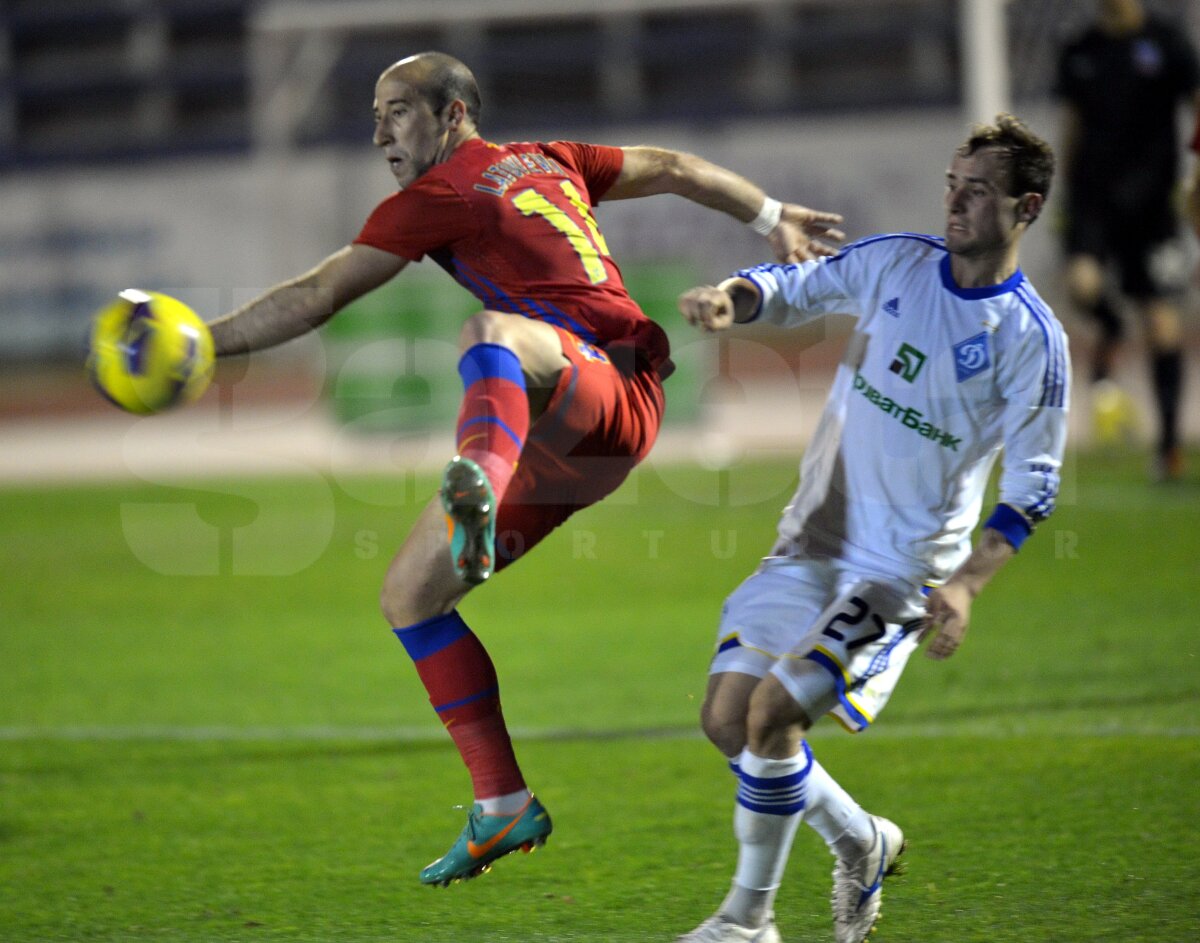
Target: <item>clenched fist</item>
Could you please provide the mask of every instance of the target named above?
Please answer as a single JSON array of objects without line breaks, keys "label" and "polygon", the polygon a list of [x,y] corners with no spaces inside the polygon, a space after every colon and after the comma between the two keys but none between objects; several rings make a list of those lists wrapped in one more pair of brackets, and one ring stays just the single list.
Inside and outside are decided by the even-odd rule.
[{"label": "clenched fist", "polygon": [[737,323],[749,320],[758,308],[761,296],[757,286],[747,279],[734,277],[716,286],[698,286],[683,293],[678,300],[679,310],[688,323],[710,333],[724,330]]}]

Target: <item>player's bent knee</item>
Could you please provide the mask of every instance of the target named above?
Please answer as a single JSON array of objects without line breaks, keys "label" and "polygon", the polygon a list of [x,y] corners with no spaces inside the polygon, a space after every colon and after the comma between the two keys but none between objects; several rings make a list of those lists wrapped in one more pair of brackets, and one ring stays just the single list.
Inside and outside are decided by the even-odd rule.
[{"label": "player's bent knee", "polygon": [[464,352],[479,344],[490,344],[507,348],[518,358],[528,386],[536,389],[551,388],[557,383],[560,373],[570,364],[563,353],[561,340],[555,329],[547,324],[524,317],[485,309],[468,318],[460,331],[459,348]]},{"label": "player's bent knee", "polygon": [[726,757],[734,757],[740,754],[746,745],[746,718],[744,714],[733,716],[723,715],[713,708],[712,703],[707,701],[701,713],[701,727],[706,737]]},{"label": "player's bent knee", "polygon": [[464,351],[477,344],[499,344],[507,347],[511,336],[510,326],[513,316],[489,310],[483,310],[467,318],[460,331],[459,340],[460,349]]},{"label": "player's bent knee", "polygon": [[734,757],[741,753],[746,744],[746,722],[749,700],[754,690],[761,682],[761,677],[734,671],[723,671],[710,675],[701,714],[701,726],[706,736],[725,756]]},{"label": "player's bent knee", "polygon": [[750,701],[746,724],[747,746],[757,755],[775,755],[792,752],[811,724],[805,710],[776,679],[769,677],[755,689]]},{"label": "player's bent knee", "polygon": [[542,347],[560,350],[557,335],[550,326],[531,319],[507,313],[485,309],[467,318],[460,329],[459,342],[460,349],[465,351],[477,344],[493,344],[509,348],[524,359],[527,354]]}]

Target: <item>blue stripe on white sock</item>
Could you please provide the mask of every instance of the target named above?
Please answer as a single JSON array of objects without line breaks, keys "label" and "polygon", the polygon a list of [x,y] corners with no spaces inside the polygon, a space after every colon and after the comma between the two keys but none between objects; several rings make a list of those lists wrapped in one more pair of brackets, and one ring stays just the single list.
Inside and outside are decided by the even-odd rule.
[{"label": "blue stripe on white sock", "polygon": [[802,744],[806,765],[800,770],[776,777],[755,777],[744,772],[734,762],[730,765],[739,775],[736,803],[751,811],[771,815],[789,816],[804,811],[807,794],[807,779],[812,767],[812,754],[807,742]]}]

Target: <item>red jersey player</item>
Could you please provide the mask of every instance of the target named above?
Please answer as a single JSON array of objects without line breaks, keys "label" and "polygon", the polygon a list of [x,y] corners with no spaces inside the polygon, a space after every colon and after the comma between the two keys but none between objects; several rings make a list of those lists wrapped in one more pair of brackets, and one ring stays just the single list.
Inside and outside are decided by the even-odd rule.
[{"label": "red jersey player", "polygon": [[573,143],[493,145],[478,136],[479,92],[467,66],[442,53],[421,53],[390,66],[375,85],[375,144],[384,152],[400,190],[379,204],[356,239],[305,274],[276,287],[211,324],[218,356],[267,348],[318,327],[338,310],[427,254],[478,297],[483,309],[462,325],[460,370],[465,390],[457,426],[457,452],[444,473],[441,491],[426,507],[388,568],[381,604],[468,768],[476,800],[463,832],[447,853],[420,872],[423,883],[442,885],[480,873],[502,854],[542,844],[551,831],[550,816],[525,785],[502,717],[495,669],[484,647],[454,608],[469,590],[521,555],[575,511],[597,501],[617,487],[655,441],[663,407],[662,379],[670,372],[666,335],[629,298],[592,212],[597,202],[672,192],[750,223],[784,262],[830,253],[816,237],[841,238],[838,216],[772,200],[747,179],[691,155],[650,147],[616,148]]}]

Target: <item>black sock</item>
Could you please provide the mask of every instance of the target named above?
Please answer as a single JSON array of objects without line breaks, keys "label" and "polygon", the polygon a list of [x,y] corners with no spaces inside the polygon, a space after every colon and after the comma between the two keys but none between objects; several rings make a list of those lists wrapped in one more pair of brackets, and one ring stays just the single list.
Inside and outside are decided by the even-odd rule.
[{"label": "black sock", "polygon": [[1099,324],[1100,334],[1092,364],[1092,382],[1098,382],[1107,379],[1111,372],[1114,353],[1124,334],[1124,323],[1107,297],[1101,297],[1089,310],[1089,315]]},{"label": "black sock", "polygon": [[1183,379],[1183,356],[1180,350],[1153,352],[1151,365],[1154,391],[1159,414],[1160,426],[1160,452],[1164,453],[1176,447],[1178,440],[1178,409],[1182,391]]}]

